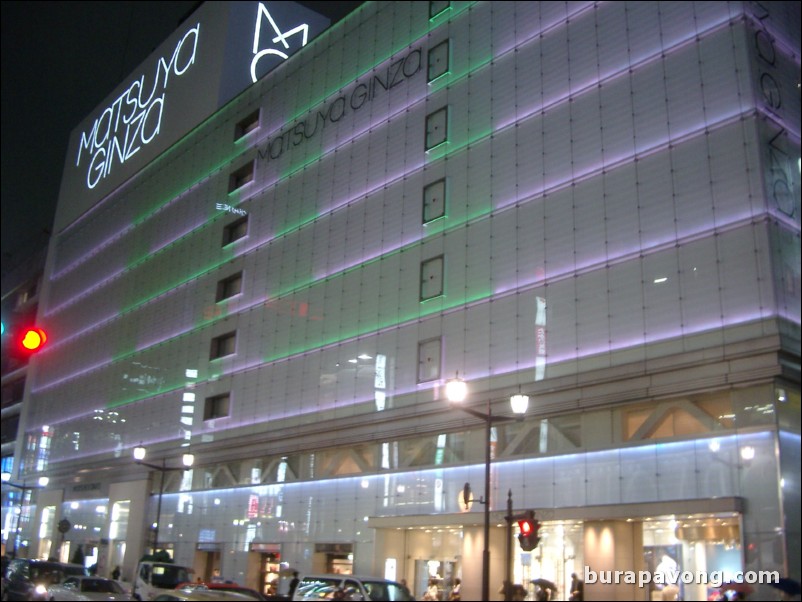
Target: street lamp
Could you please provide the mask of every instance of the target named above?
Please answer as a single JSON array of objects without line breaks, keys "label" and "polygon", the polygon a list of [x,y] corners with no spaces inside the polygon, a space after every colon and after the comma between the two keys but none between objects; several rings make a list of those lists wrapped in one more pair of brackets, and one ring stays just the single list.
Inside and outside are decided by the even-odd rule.
[{"label": "street lamp", "polygon": [[153,545],[154,553],[158,551],[160,519],[162,500],[164,485],[164,476],[166,472],[179,471],[185,471],[190,469],[194,462],[194,455],[191,453],[184,453],[182,457],[183,467],[166,467],[166,458],[162,458],[161,465],[148,463],[144,461],[146,454],[146,448],[140,445],[134,448],[133,455],[135,463],[160,472],[160,480],[157,507],[157,513],[154,531],[154,543]]},{"label": "street lamp", "polygon": [[14,514],[13,529],[13,539],[12,554],[16,554],[20,522],[23,509],[24,499],[27,492],[46,487],[49,482],[49,478],[45,476],[38,477],[37,486],[29,486],[24,483],[20,484],[11,482],[11,473],[3,471],[2,474],[2,484],[17,489],[21,490],[21,495],[18,509],[10,508]]},{"label": "street lamp", "polygon": [[[517,417],[493,416],[490,398],[488,398],[485,413],[460,405],[467,397],[468,390],[466,382],[458,377],[446,382],[446,396],[451,406],[485,422],[486,437],[485,444],[485,469],[484,498],[479,502],[484,504],[484,543],[482,561],[482,600],[486,601],[490,600],[489,583],[490,561],[489,541],[490,511],[489,505],[491,473],[491,438],[492,424],[520,420],[528,407],[529,396],[518,393],[510,398],[511,408]],[[505,600],[508,595],[505,591]]]}]

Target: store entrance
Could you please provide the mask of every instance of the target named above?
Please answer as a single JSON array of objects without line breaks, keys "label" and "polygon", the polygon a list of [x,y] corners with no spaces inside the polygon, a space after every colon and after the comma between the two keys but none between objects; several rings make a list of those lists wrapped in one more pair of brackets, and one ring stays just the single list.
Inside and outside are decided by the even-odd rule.
[{"label": "store entrance", "polygon": [[455,584],[455,580],[458,576],[457,572],[459,568],[456,562],[449,561],[427,560],[415,560],[415,582],[413,591],[418,592],[427,592],[432,585],[436,585],[438,592],[438,600],[448,600],[451,592]]},{"label": "store entrance", "polygon": [[348,575],[353,574],[353,544],[315,544],[314,568],[318,572],[333,574],[343,574]]},{"label": "store entrance", "polygon": [[277,551],[272,553],[262,553],[260,561],[260,591],[266,595],[277,595],[278,593],[280,574],[280,555]]},{"label": "store entrance", "polygon": [[195,578],[205,582],[210,582],[215,575],[215,568],[219,571],[221,562],[219,547],[207,546],[200,547],[196,550],[193,565],[196,571]]}]

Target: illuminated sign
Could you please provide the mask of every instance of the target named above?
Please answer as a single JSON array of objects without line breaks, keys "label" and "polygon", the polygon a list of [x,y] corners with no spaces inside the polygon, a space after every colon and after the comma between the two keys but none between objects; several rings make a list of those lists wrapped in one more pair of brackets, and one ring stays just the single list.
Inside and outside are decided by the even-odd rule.
[{"label": "illuminated sign", "polygon": [[115,162],[121,164],[131,158],[144,146],[150,143],[160,132],[165,100],[165,95],[171,76],[180,77],[194,64],[198,43],[200,28],[199,24],[186,32],[174,48],[168,61],[165,55],[158,59],[154,74],[148,79],[144,73],[132,82],[94,121],[90,129],[81,133],[75,166],[81,167],[83,161],[87,168],[86,185],[91,189],[110,173]]},{"label": "illuminated sign", "polygon": [[276,48],[270,48],[259,50],[262,24],[266,18],[276,35],[271,39],[272,43],[276,44],[280,42],[285,50],[291,49],[287,39],[297,34],[301,34],[302,36],[300,47],[306,46],[308,39],[309,25],[305,23],[297,26],[285,33],[281,31],[273,18],[270,14],[265,4],[260,2],[254,31],[253,50],[254,56],[251,62],[250,72],[252,81],[254,83],[258,80],[256,68],[259,62],[263,57],[271,55],[279,57],[284,60],[288,59],[288,54]]},{"label": "illuminated sign", "polygon": [[329,124],[338,122],[347,114],[356,112],[383,92],[387,92],[393,88],[403,83],[421,71],[422,63],[422,49],[414,49],[402,57],[390,63],[386,68],[358,81],[351,90],[332,99],[322,108],[311,112],[302,120],[297,122],[267,142],[266,146],[257,152],[260,160],[276,160],[286,151],[315,136]]},{"label": "illuminated sign", "polygon": [[304,47],[329,26],[329,19],[295,2],[203,2],[186,23],[172,34],[89,115],[72,132],[60,194],[70,202],[60,203],[56,219],[58,228],[66,226],[164,152],[204,120]]},{"label": "illuminated sign", "polygon": [[248,214],[245,210],[238,208],[232,206],[224,203],[216,203],[216,209],[230,213],[244,216]]}]

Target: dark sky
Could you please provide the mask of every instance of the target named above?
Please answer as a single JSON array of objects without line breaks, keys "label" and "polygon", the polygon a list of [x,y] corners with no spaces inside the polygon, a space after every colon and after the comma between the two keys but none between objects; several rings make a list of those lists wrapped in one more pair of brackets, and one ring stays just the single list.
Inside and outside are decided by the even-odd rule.
[{"label": "dark sky", "polygon": [[[160,44],[201,3],[194,1],[103,1],[40,2],[3,0],[0,4],[2,35],[2,156],[2,275],[47,243],[54,216],[69,135],[72,129]],[[322,2],[301,2],[336,21],[355,9],[361,2]]]}]

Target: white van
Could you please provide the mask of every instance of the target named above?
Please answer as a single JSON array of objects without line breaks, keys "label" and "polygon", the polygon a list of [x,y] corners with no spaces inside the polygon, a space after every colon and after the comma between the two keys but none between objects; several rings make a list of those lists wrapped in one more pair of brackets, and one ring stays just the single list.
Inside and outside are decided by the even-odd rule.
[{"label": "white van", "polygon": [[152,600],[157,596],[174,590],[180,584],[190,582],[192,569],[187,567],[168,562],[152,561],[140,561],[137,568],[132,593],[137,600],[147,601]]},{"label": "white van", "polygon": [[296,601],[330,599],[338,600],[361,601],[377,600],[394,602],[399,601],[414,601],[415,599],[405,586],[396,582],[374,577],[366,576],[334,574],[321,574],[317,575],[306,575],[301,578],[291,600]]}]

